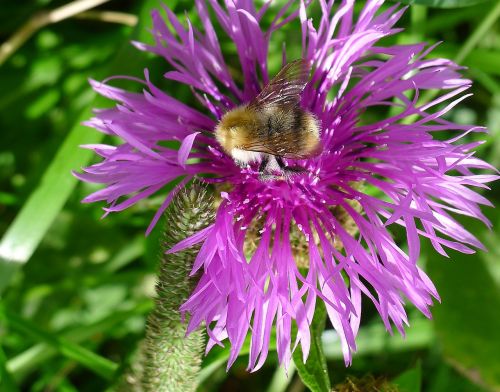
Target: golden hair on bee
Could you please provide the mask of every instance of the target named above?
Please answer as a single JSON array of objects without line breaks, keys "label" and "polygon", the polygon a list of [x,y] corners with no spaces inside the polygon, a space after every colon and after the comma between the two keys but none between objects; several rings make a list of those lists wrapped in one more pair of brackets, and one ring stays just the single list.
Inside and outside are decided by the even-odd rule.
[{"label": "golden hair on bee", "polygon": [[231,150],[247,144],[251,139],[252,130],[258,125],[257,116],[259,115],[245,105],[236,108],[226,113],[221,119],[215,130],[216,139],[227,154],[231,155]]},{"label": "golden hair on bee", "polygon": [[260,161],[259,173],[269,175],[276,171],[283,173],[304,171],[300,169],[286,167],[282,158],[293,159],[305,159],[318,155],[321,151],[319,124],[314,115],[300,107],[300,96],[307,83],[309,74],[309,66],[305,60],[297,60],[288,64],[266,85],[258,96],[249,103],[231,110],[223,115],[215,130],[215,136],[224,151],[233,158],[235,162],[243,166],[256,161]]}]

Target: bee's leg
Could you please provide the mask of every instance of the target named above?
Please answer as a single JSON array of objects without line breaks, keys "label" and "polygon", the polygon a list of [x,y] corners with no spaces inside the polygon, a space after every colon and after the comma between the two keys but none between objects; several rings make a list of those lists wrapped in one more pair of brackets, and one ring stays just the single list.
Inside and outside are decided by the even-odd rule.
[{"label": "bee's leg", "polygon": [[237,166],[242,169],[246,168],[247,164],[247,163],[240,160],[234,159],[234,161]]},{"label": "bee's leg", "polygon": [[283,157],[279,156],[275,156],[275,159],[280,169],[284,172],[287,170],[287,166],[285,164],[283,160]]},{"label": "bee's leg", "polygon": [[267,154],[263,154],[262,157],[262,159],[258,170],[260,174],[264,173],[269,162],[269,157]]},{"label": "bee's leg", "polygon": [[276,166],[275,159],[275,157],[270,155],[264,154],[263,154],[261,163],[259,167],[259,177],[262,181],[266,181],[275,180],[279,178],[281,177],[274,174],[273,173],[273,167]]},{"label": "bee's leg", "polygon": [[287,177],[291,176],[295,174],[298,174],[306,172],[307,170],[301,167],[292,167],[286,166],[283,160],[283,157],[277,156],[275,157],[276,161],[284,174]]}]

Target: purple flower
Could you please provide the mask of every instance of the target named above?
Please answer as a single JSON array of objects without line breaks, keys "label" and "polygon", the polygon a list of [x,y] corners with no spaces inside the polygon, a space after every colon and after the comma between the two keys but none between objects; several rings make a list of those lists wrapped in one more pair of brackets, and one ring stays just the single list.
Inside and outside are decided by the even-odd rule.
[{"label": "purple flower", "polygon": [[[146,70],[143,93],[130,93],[103,83],[91,82],[97,92],[120,103],[114,109],[100,110],[88,124],[104,133],[118,136],[125,142],[119,146],[99,145],[88,146],[103,158],[102,162],[86,168],[78,177],[85,181],[107,185],[86,198],[85,202],[107,201],[107,212],[120,211],[157,192],[176,179],[183,178],[176,191],[198,174],[210,174],[221,199],[214,224],[176,245],[171,252],[203,242],[191,273],[201,272],[199,283],[181,310],[190,314],[188,332],[206,322],[209,339],[207,350],[228,338],[232,346],[228,367],[235,361],[249,330],[251,334],[249,369],[261,368],[268,354],[272,325],[276,326],[276,345],[280,363],[289,364],[292,348],[300,343],[306,360],[311,341],[309,328],[317,300],[324,301],[330,321],[340,337],[346,363],[350,363],[361,316],[361,298],[364,293],[373,302],[389,332],[392,323],[401,333],[408,322],[403,303],[405,297],[429,318],[433,298],[439,299],[434,285],[417,264],[420,252],[420,237],[427,237],[438,252],[445,255],[445,247],[469,254],[483,245],[450,214],[471,216],[491,225],[478,206],[491,204],[471,188],[485,188],[497,176],[472,173],[473,169],[493,169],[475,156],[473,150],[480,142],[459,143],[469,132],[483,132],[484,128],[454,124],[442,116],[469,95],[462,95],[472,83],[459,74],[460,67],[446,59],[424,59],[433,48],[423,44],[380,46],[376,42],[401,30],[393,27],[405,10],[396,5],[381,11],[382,1],[370,0],[353,21],[353,1],[344,0],[333,12],[333,1],[320,0],[322,15],[320,21],[307,19],[307,3],[291,1],[277,12],[270,26],[261,27],[263,15],[274,11],[268,1],[258,10],[251,0],[226,0],[223,7],[215,0],[195,2],[203,28],[185,27],[166,6],[167,21],[157,12],[153,12],[155,46],[136,43],[138,48],[162,55],[174,70],[165,73],[164,77],[189,86],[204,108],[201,112],[153,86]],[[302,30],[302,56],[312,67],[311,79],[302,95],[302,107],[315,114],[321,125],[323,153],[315,158],[292,162],[308,171],[285,180],[261,181],[257,172],[258,164],[241,169],[219,147],[212,132],[223,113],[254,98],[270,78],[267,60],[269,47],[277,30],[298,19]],[[235,81],[224,58],[214,26],[215,21],[234,43],[241,68],[241,81]],[[393,224],[405,227],[408,251],[396,244],[388,228]],[[423,90],[442,89],[442,96],[423,106],[417,103]],[[392,106],[395,114],[376,122],[365,120],[366,111],[387,111]],[[151,222],[150,231],[174,195],[172,191]],[[179,150],[163,147],[168,140],[181,142]],[[295,342],[291,337],[292,322],[298,331]],[[444,132],[456,131],[455,137],[445,140]]]}]

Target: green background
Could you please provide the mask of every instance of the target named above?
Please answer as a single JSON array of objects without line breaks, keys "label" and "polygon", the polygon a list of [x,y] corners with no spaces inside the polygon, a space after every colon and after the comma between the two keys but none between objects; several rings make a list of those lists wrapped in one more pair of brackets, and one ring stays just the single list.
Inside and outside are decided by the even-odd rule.
[{"label": "green background", "polygon": [[[0,66],[0,255],[6,258],[0,260],[0,391],[99,391],[111,386],[129,359],[143,333],[145,318],[151,307],[161,225],[147,238],[143,234],[163,195],[142,202],[127,211],[101,219],[103,205],[81,205],[80,200],[98,187],[77,182],[69,173],[95,161],[93,155],[77,146],[101,141],[102,135],[79,124],[90,117],[90,109],[112,104],[94,96],[86,79],[101,79],[117,73],[141,77],[146,66],[159,86],[187,102],[193,102],[189,90],[160,80],[167,68],[163,60],[136,50],[128,43],[132,39],[149,41],[149,10],[160,5],[155,1],[112,1],[99,6],[96,11],[112,10],[138,16],[138,26],[99,21],[94,19],[71,18],[40,28]],[[489,250],[466,256],[450,250],[448,259],[438,256],[424,240],[421,264],[426,268],[441,294],[442,302],[433,307],[434,320],[426,320],[416,309],[408,308],[410,323],[406,339],[386,333],[373,307],[366,301],[358,343],[359,349],[350,368],[344,366],[338,340],[327,330],[321,338],[332,386],[372,375],[378,383],[381,377],[399,385],[401,391],[500,391],[500,319],[499,213],[491,207],[483,210],[495,225],[492,232],[476,221],[462,220]],[[463,73],[474,81],[473,95],[447,116],[455,122],[486,125],[490,132],[476,154],[498,168],[500,160],[500,51],[499,6],[496,1],[422,0],[411,6],[397,26],[406,29],[386,43],[443,42],[431,55],[449,57],[468,67]],[[278,367],[276,353],[271,353],[263,370],[248,374],[244,354],[226,374],[227,349],[216,349],[203,362],[201,391],[306,391],[293,365],[287,379]],[[63,0],[0,1],[0,39],[1,43],[42,11],[65,5]],[[299,50],[300,36],[293,24],[276,37],[278,43],[286,37],[291,52]],[[196,14],[190,1],[169,1],[179,16],[187,12],[196,24]],[[495,184],[487,196],[496,205],[500,198],[499,185]],[[221,46],[227,55],[235,52],[233,44],[224,38]],[[271,70],[277,69],[281,57],[270,57]],[[405,241],[404,233],[396,230],[394,234],[401,244]],[[129,89],[141,88],[134,83],[117,83]],[[313,6],[311,16],[318,21],[319,7]],[[359,10],[364,2],[358,1],[355,8]],[[285,2],[276,0],[276,9]],[[389,113],[374,113],[380,118]]]}]

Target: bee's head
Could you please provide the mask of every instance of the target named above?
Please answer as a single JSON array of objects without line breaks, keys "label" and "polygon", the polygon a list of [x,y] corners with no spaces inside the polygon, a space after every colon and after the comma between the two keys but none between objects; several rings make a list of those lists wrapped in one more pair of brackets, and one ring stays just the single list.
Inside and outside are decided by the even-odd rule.
[{"label": "bee's head", "polygon": [[239,107],[226,113],[221,119],[215,129],[215,137],[226,153],[230,154],[232,149],[240,145],[244,144],[244,142],[249,136],[250,125],[253,120],[252,117],[252,113],[245,107]]}]

